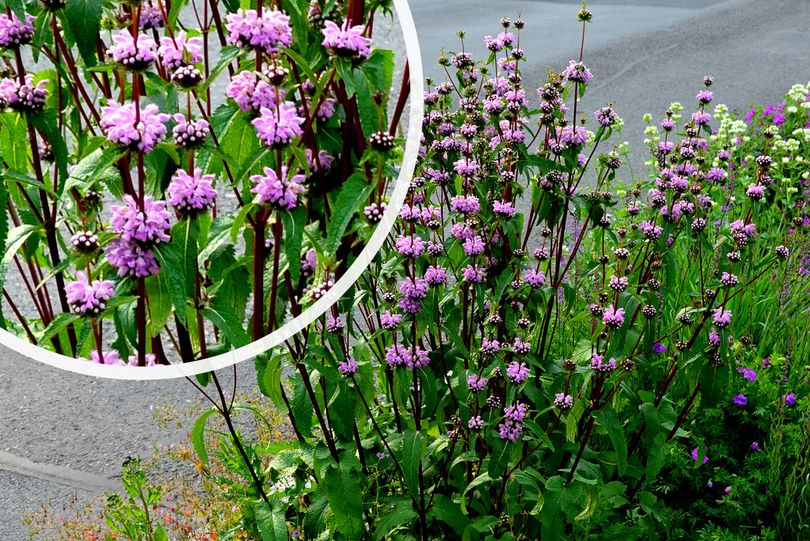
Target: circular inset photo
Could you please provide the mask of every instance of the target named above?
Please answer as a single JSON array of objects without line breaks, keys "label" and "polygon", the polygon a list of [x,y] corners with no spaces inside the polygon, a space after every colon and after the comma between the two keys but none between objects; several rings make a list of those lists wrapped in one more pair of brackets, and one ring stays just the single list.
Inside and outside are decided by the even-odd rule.
[{"label": "circular inset photo", "polygon": [[347,290],[382,245],[404,199],[417,155],[422,118],[421,60],[406,0],[223,2],[196,0],[85,3],[50,0],[37,4],[18,4],[0,17],[0,52],[4,60],[0,81],[0,144],[3,214],[0,218],[0,282],[3,286],[0,343],[59,368],[100,376],[145,379],[186,376],[230,365],[279,344],[322,313]]}]

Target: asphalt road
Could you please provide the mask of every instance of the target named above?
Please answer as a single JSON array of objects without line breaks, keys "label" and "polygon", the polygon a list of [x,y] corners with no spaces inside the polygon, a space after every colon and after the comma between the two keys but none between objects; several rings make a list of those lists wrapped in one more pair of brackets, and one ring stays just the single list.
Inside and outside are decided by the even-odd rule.
[{"label": "asphalt road", "polygon": [[[775,102],[793,83],[810,81],[807,23],[810,18],[810,3],[806,0],[637,0],[592,0],[588,3],[596,17],[589,27],[584,60],[594,75],[583,110],[590,112],[611,101],[625,121],[624,137],[637,148],[643,136],[642,115],[649,110],[658,118],[672,100],[691,105],[705,73],[715,75],[715,100],[740,109],[752,102]],[[19,523],[24,510],[36,508],[41,501],[63,501],[73,493],[92,494],[114,477],[122,460],[129,455],[147,455],[156,443],[170,444],[186,437],[178,430],[158,430],[151,418],[149,406],[171,403],[181,406],[202,400],[187,381],[145,382],[121,382],[92,379],[53,369],[0,348],[0,498],[0,541],[15,541],[27,538]],[[526,52],[530,65],[523,78],[534,86],[541,84],[547,67],[562,69],[578,50],[579,37],[575,14],[580,2],[564,0],[549,2],[506,0],[496,2],[477,0],[410,0],[428,73],[437,73],[431,69],[441,47],[456,51],[455,29],[466,28],[468,49],[483,55],[482,36],[497,32],[499,17],[521,14],[527,25],[521,46]],[[255,386],[251,362],[237,367],[242,388]]]}]

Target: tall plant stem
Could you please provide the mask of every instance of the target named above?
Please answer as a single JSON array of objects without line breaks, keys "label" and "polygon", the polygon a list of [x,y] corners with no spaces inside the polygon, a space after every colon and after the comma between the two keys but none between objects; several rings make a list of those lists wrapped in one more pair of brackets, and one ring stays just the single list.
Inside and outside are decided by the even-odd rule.
[{"label": "tall plant stem", "polygon": [[262,337],[264,330],[263,322],[264,306],[264,263],[265,243],[266,217],[259,215],[256,219],[253,227],[254,231],[253,248],[253,266],[252,270],[253,278],[253,309],[252,336],[253,340],[257,340]]},{"label": "tall plant stem", "polygon": [[245,464],[249,471],[255,487],[264,502],[270,505],[270,503],[262,483],[245,450],[240,437],[235,429],[231,415],[231,406],[225,396],[221,385],[217,378],[216,373],[212,372],[211,375],[221,402],[221,407],[218,408],[225,422],[233,441]]}]

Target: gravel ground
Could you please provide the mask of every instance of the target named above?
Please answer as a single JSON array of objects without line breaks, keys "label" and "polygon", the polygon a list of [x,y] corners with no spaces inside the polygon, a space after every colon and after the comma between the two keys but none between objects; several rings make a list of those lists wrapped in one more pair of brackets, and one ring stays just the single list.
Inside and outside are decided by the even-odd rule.
[{"label": "gravel ground", "polygon": [[[588,30],[585,61],[595,76],[583,109],[590,112],[611,100],[625,121],[624,137],[637,146],[643,136],[642,113],[649,111],[658,116],[674,99],[690,105],[705,73],[714,74],[716,100],[741,109],[749,103],[777,100],[792,84],[810,78],[806,28],[810,7],[806,0],[730,0],[725,2],[693,0],[612,1],[589,1],[596,18]],[[150,417],[150,405],[172,403],[181,406],[202,401],[198,393],[186,381],[146,382],[121,382],[92,379],[50,368],[0,348],[0,403],[4,414],[0,420],[0,433],[5,434],[0,450],[42,465],[53,465],[112,479],[125,456],[139,454],[146,456],[155,445],[182,441],[186,436],[178,430],[158,430]],[[521,14],[527,25],[522,45],[529,59],[530,70],[523,75],[532,86],[541,84],[547,66],[562,67],[575,55],[579,45],[574,13],[579,2],[568,0],[549,2],[503,0],[495,9],[492,2],[480,0],[410,0],[428,74],[432,72],[435,57],[442,46],[455,50],[453,31],[464,26],[470,36],[469,49],[481,53],[480,37],[496,31],[499,16]],[[26,537],[19,521],[24,510],[37,509],[39,501],[65,501],[77,488],[39,478],[48,475],[22,474],[0,462],[0,490],[5,505],[0,506],[0,541],[17,541]],[[252,363],[242,363],[237,369],[241,389],[255,387]]]}]

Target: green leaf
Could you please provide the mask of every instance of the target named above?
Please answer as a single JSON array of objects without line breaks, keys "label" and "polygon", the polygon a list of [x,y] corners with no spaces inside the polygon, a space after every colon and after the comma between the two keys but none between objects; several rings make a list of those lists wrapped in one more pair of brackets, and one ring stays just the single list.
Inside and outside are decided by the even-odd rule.
[{"label": "green leaf", "polygon": [[279,355],[262,355],[255,360],[259,390],[266,396],[270,398],[274,405],[282,411],[286,408],[281,391],[281,377],[282,369],[281,362],[283,357]]},{"label": "green leaf", "polygon": [[103,7],[100,0],[68,0],[64,9],[64,17],[67,23],[67,28],[72,36],[87,67],[96,66],[96,46],[100,31],[100,24]]},{"label": "green leaf", "polygon": [[31,234],[37,231],[38,227],[33,225],[24,224],[16,227],[9,232],[5,239],[5,251],[2,260],[0,260],[0,290],[4,288],[5,277],[8,269],[14,257],[21,247]]},{"label": "green leaf", "polygon": [[493,480],[490,476],[488,472],[484,472],[477,476],[473,481],[468,484],[463,493],[461,499],[461,508],[463,513],[467,514],[466,496],[470,491],[483,484],[492,482]]},{"label": "green leaf", "polygon": [[203,413],[195,422],[191,435],[192,444],[202,463],[207,466],[209,462],[209,458],[205,442],[205,427],[209,417],[218,412],[217,408],[212,408]]},{"label": "green leaf", "polygon": [[256,505],[255,516],[256,522],[262,541],[287,541],[289,538],[289,533],[284,518],[284,514],[282,510],[278,508],[271,508],[265,501],[259,501]]},{"label": "green leaf", "polygon": [[215,297],[210,306],[201,310],[201,314],[215,325],[220,330],[231,345],[235,347],[240,347],[250,342],[250,339],[245,329],[244,321],[234,311],[233,307],[227,299],[220,297]]},{"label": "green leaf", "polygon": [[413,430],[406,430],[403,435],[403,446],[401,460],[400,460],[404,475],[404,480],[411,494],[415,497],[419,494],[419,470],[422,459],[425,453],[426,443],[421,433]]},{"label": "green leaf", "polygon": [[25,8],[23,0],[6,0],[5,5],[12,10],[19,20],[24,20],[25,16]]},{"label": "green leaf", "polygon": [[324,249],[326,254],[335,254],[340,244],[345,231],[362,202],[366,199],[375,187],[367,182],[361,171],[351,176],[342,187],[333,207],[332,219],[327,226],[327,239]]},{"label": "green leaf", "polygon": [[187,217],[174,225],[171,230],[171,242],[159,244],[154,251],[160,265],[161,272],[165,274],[169,291],[176,314],[180,321],[189,325],[190,323],[186,321],[187,303],[192,300],[195,294],[197,267],[197,239],[199,231],[199,225],[196,220]]},{"label": "green leaf", "polygon": [[59,313],[54,318],[38,339],[38,341],[42,343],[50,340],[57,335],[70,324],[79,318],[78,314],[70,313]]},{"label": "green leaf", "polygon": [[26,122],[23,116],[19,113],[11,111],[0,114],[0,154],[10,169],[23,173],[27,172],[29,168],[28,151],[28,139]]},{"label": "green leaf", "polygon": [[58,169],[58,174],[61,181],[58,183],[56,191],[58,195],[61,195],[65,183],[68,177],[67,167],[68,159],[68,152],[66,144],[57,123],[56,112],[53,110],[46,110],[33,114],[28,114],[28,120],[43,136],[51,146]]},{"label": "green leaf", "polygon": [[401,498],[393,502],[388,502],[381,507],[384,511],[377,522],[374,532],[374,541],[380,541],[388,537],[396,531],[403,528],[409,530],[410,526],[418,516],[410,499]]},{"label": "green leaf", "polygon": [[627,464],[627,444],[623,428],[614,409],[607,409],[599,412],[596,416],[600,423],[604,425],[607,430],[607,434],[611,441],[616,455],[617,467],[619,475],[623,477]]},{"label": "green leaf", "polygon": [[306,209],[302,207],[297,207],[291,211],[281,213],[284,229],[284,247],[291,279],[295,285],[300,277],[300,268],[302,245],[307,216]]},{"label": "green leaf", "polygon": [[362,537],[364,521],[363,516],[363,505],[360,481],[361,476],[355,464],[345,456],[339,466],[329,468],[321,481],[321,485],[324,489],[329,505],[333,512],[337,530],[347,539],[358,539]]},{"label": "green leaf", "polygon": [[148,306],[149,312],[149,331],[151,336],[157,336],[166,324],[171,314],[172,308],[172,302],[168,284],[165,273],[157,273],[156,275],[148,276],[145,280],[146,289],[149,300]]}]

